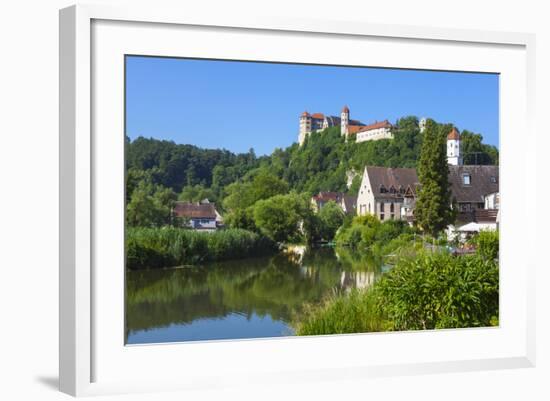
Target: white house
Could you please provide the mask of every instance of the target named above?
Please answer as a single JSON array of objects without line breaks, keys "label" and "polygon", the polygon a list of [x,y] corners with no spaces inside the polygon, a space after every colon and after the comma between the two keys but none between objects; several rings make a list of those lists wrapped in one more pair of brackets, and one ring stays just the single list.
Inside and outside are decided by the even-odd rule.
[{"label": "white house", "polygon": [[364,170],[363,176],[357,199],[357,214],[361,216],[369,214],[375,215],[381,220],[406,218],[407,207],[405,197],[409,198],[413,197],[419,184],[415,168],[392,168],[368,166]]},{"label": "white house", "polygon": [[383,120],[385,121],[375,123],[358,128],[355,134],[356,138],[356,142],[363,142],[372,140],[387,139],[392,139],[393,135],[391,131],[393,125],[387,121],[389,120]]},{"label": "white house", "polygon": [[215,230],[224,223],[221,216],[217,211],[214,204],[209,202],[207,200],[195,203],[178,201],[175,204],[172,212],[174,217],[187,219],[189,227],[196,230],[203,230],[210,231]]}]

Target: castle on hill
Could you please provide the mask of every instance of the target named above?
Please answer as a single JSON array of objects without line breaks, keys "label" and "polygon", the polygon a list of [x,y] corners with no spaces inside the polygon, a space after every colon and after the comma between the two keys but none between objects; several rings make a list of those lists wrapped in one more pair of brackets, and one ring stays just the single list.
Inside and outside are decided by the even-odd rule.
[{"label": "castle on hill", "polygon": [[329,116],[322,113],[315,113],[311,114],[305,111],[300,115],[299,124],[299,130],[298,141],[300,146],[304,144],[305,138],[313,132],[317,132],[327,128],[340,126],[342,136],[345,136],[346,140],[355,138],[355,142],[362,142],[371,140],[388,139],[392,139],[393,135],[391,131],[393,125],[386,120],[381,122],[377,122],[367,125],[358,120],[354,120],[350,119],[350,111],[348,107],[344,106],[339,117],[337,116]]}]

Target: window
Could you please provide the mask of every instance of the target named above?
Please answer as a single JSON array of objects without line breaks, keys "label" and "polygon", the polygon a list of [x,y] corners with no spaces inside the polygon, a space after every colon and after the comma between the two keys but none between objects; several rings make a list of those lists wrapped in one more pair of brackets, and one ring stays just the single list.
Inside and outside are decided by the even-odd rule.
[{"label": "window", "polygon": [[384,213],[381,213],[380,216],[380,220],[384,220]]},{"label": "window", "polygon": [[495,176],[491,176],[490,178],[490,182],[494,184],[498,183],[497,182],[497,178]]},{"label": "window", "polygon": [[384,185],[381,185],[380,188],[380,193],[387,193],[387,190]]},{"label": "window", "polygon": [[394,202],[390,203],[390,212],[393,213],[394,213],[394,203],[392,203]]},{"label": "window", "polygon": [[385,209],[385,205],[382,201],[380,204],[380,213],[384,213]]},{"label": "window", "polygon": [[471,183],[471,178],[470,174],[466,173],[467,174],[463,174],[463,184],[466,185],[470,185]]}]

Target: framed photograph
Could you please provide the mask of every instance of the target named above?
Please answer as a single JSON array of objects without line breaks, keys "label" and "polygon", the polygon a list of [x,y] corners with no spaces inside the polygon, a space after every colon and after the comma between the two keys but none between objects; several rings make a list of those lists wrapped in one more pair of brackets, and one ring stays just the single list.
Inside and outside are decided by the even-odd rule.
[{"label": "framed photograph", "polygon": [[536,192],[533,121],[534,39],[532,35],[284,18],[186,15],[183,10],[117,9],[101,6],[74,6],[60,11],[60,389],[73,395],[197,389],[230,385],[318,380],[535,366],[533,274],[537,253],[528,235],[536,220],[531,196]]}]

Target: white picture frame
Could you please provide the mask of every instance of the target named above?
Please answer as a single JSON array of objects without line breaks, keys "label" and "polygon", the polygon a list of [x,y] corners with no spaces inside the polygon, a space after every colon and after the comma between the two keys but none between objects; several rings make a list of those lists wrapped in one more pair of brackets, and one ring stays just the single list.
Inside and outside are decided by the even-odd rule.
[{"label": "white picture frame", "polygon": [[[521,259],[511,245],[529,251],[534,245],[516,228],[525,227],[534,233],[535,209],[515,208],[528,203],[528,193],[517,188],[535,188],[534,122],[534,34],[490,32],[348,22],[250,16],[189,15],[182,9],[174,10],[78,5],[60,11],[60,390],[73,395],[85,395],[204,388],[239,384],[251,380],[268,383],[358,377],[535,366],[534,271],[537,260],[534,250]],[[123,134],[110,136],[99,133],[105,128],[118,130],[123,122],[123,105],[120,101],[121,54],[137,54],[309,62],[350,65],[337,55],[299,54],[291,49],[300,42],[315,47],[337,43],[349,48],[381,49],[379,61],[358,58],[352,64],[385,67],[494,72],[501,74],[501,185],[503,194],[501,232],[501,322],[498,328],[291,338],[156,345],[124,347],[120,330],[123,320],[124,269],[121,227],[107,231],[107,225],[120,220],[122,205],[119,201],[111,210],[104,195],[118,190],[116,198],[123,192],[121,146]],[[182,47],[181,37],[192,37],[201,43],[200,48]],[[410,52],[408,59],[397,59],[391,49],[395,45]],[[188,364],[180,366],[178,374],[170,374],[174,361],[183,355]],[[435,48],[441,59],[415,57],[416,51],[433,54]],[[101,267],[112,260],[116,268],[105,272]],[[146,368],[141,377],[135,368],[141,360]],[[262,48],[258,48],[255,34],[262,36]],[[287,358],[295,358],[292,368],[286,368]],[[214,366],[203,361],[219,358],[219,363]],[[511,158],[511,148],[514,152],[514,165],[505,163]],[[342,347],[355,351],[342,356]],[[384,354],[391,346],[395,355]],[[232,365],[224,364],[225,359],[236,361]],[[373,344],[373,349],[367,354],[364,350]]]}]

